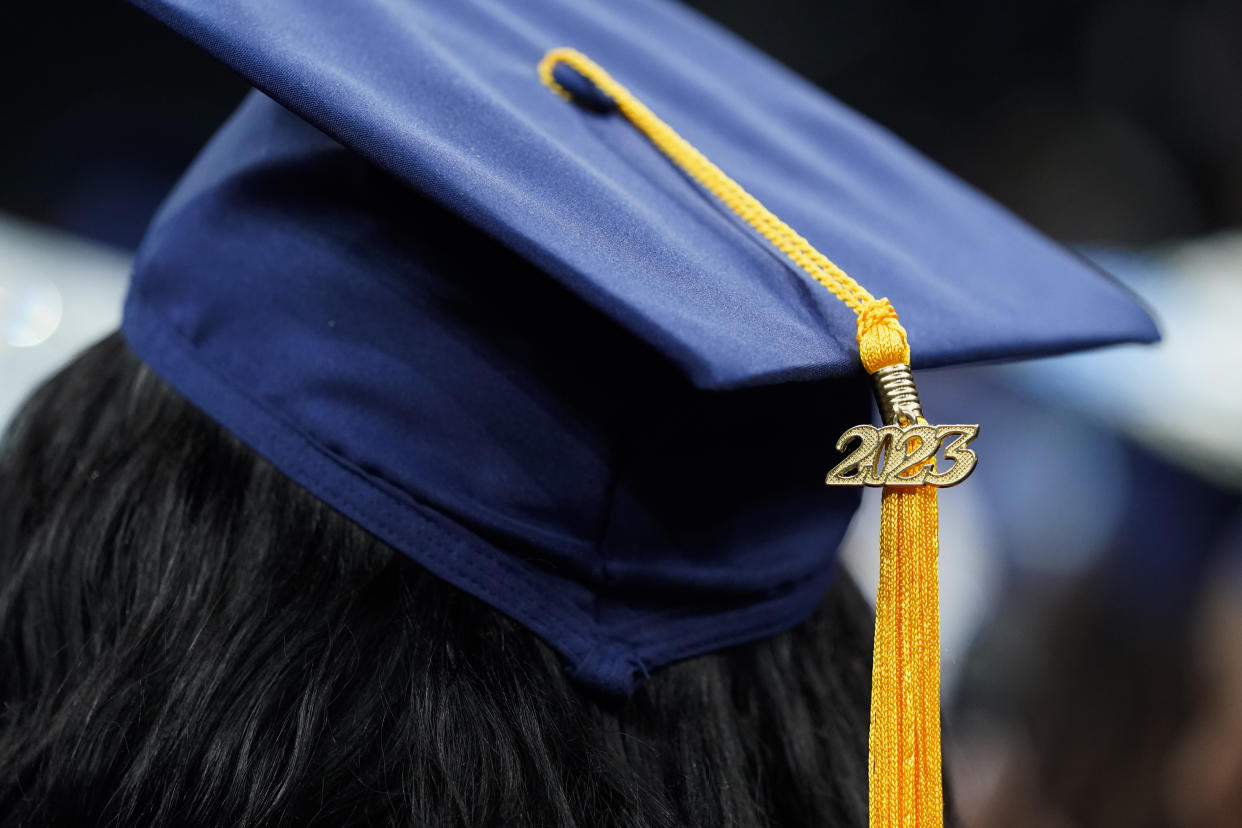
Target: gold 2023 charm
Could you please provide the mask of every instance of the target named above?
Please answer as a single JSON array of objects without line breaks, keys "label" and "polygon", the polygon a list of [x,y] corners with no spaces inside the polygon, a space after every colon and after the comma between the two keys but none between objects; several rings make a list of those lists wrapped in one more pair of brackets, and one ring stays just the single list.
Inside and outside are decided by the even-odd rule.
[{"label": "gold 2023 charm", "polygon": [[[837,442],[836,449],[841,453],[854,439],[859,441],[858,446],[829,472],[825,482],[831,486],[951,486],[961,482],[974,470],[978,455],[966,446],[978,435],[979,425],[948,425],[936,426],[916,424],[904,427],[893,425],[882,426],[860,425],[848,429]],[[930,461],[944,445],[944,458],[953,462],[945,472],[937,472]]]},{"label": "gold 2023 charm", "polygon": [[[827,474],[826,483],[831,486],[951,486],[961,482],[973,471],[978,456],[966,446],[978,435],[979,425],[951,425],[933,426],[926,424],[910,367],[904,363],[877,370],[872,376],[877,402],[884,426],[861,425],[848,429],[837,442],[836,449],[842,453],[854,439],[860,444]],[[953,463],[943,472],[937,471],[933,461],[943,445],[945,459]]]}]

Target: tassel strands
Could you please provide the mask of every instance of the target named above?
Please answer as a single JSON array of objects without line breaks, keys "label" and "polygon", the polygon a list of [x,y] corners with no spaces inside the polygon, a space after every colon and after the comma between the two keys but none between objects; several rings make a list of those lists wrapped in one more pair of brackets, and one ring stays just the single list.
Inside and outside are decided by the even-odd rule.
[{"label": "tassel strands", "polygon": [[943,824],[939,698],[938,493],[934,487],[903,488],[888,487],[882,495],[879,582],[873,662],[869,750],[870,826],[895,826],[937,827]]}]

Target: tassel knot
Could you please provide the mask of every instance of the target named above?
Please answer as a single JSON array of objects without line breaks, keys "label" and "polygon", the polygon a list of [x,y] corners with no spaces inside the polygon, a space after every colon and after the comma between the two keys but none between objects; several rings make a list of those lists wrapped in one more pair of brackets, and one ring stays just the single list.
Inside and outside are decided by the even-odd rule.
[{"label": "tassel knot", "polygon": [[887,298],[867,300],[858,311],[857,337],[861,360],[867,372],[872,373],[895,364],[908,364],[910,360],[910,350],[905,330],[899,322],[896,310]]}]

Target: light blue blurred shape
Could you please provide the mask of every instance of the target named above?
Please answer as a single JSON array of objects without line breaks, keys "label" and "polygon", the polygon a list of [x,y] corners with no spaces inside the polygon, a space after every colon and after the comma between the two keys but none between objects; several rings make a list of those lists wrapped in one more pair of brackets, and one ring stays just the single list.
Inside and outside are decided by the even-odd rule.
[{"label": "light blue blurred shape", "polygon": [[35,387],[85,347],[118,327],[131,263],[128,253],[60,232],[0,215],[0,427],[7,423],[22,400]]},{"label": "light blue blurred shape", "polygon": [[32,274],[17,274],[14,284],[0,286],[0,329],[5,343],[16,348],[26,348],[40,345],[52,335],[60,324],[63,312],[63,305],[60,291],[52,280]]},{"label": "light blue blurred shape", "polygon": [[1086,251],[1090,257],[1140,295],[1154,311],[1164,339],[1156,346],[1125,346],[1006,368],[1007,375],[1013,380],[1132,437],[1167,460],[1226,486],[1242,488],[1242,430],[1236,426],[1242,418],[1242,233],[1232,232],[1186,242],[1144,254],[1102,250]]}]

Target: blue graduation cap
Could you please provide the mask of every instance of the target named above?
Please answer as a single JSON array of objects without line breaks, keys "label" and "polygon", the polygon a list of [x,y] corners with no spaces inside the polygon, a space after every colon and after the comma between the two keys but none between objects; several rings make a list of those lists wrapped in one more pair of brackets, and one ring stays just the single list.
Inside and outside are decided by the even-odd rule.
[{"label": "blue graduation cap", "polygon": [[616,102],[580,73],[553,66],[557,83],[574,101],[551,94],[536,68],[549,49],[569,44],[591,57],[751,194],[870,290],[898,307],[919,367],[1043,354],[1157,336],[1152,321],[1124,289],[913,152],[889,134],[688,9],[655,0],[600,4],[553,0],[512,5],[480,2],[350,4],[320,0],[136,0],[147,10],[243,74],[257,89],[208,145],[155,217],[137,258],[122,329],[134,351],[185,396],[313,494],[434,573],[513,617],[559,651],[572,675],[588,685],[623,696],[653,667],[788,629],[812,612],[835,573],[837,547],[857,503],[857,490],[822,486],[840,431],[871,418],[853,311],[810,279],[615,111]]}]

